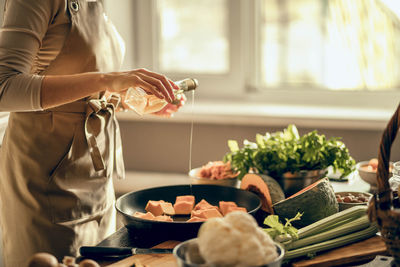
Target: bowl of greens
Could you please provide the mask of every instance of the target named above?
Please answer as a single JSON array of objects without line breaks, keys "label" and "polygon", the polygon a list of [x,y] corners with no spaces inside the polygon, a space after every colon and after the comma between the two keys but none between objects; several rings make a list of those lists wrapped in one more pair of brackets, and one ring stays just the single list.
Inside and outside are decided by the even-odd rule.
[{"label": "bowl of greens", "polygon": [[328,167],[340,172],[344,178],[355,170],[355,162],[344,143],[338,137],[326,138],[324,134],[320,134],[315,130],[300,136],[295,125],[289,125],[285,130],[272,133],[257,134],[254,141],[244,140],[242,148],[236,140],[229,140],[228,145],[230,152],[226,153],[223,160],[226,162],[230,161],[233,170],[240,173],[238,177],[239,181],[246,173],[252,172],[266,174],[276,179],[282,187],[287,196],[298,191],[321,178],[325,177]]}]

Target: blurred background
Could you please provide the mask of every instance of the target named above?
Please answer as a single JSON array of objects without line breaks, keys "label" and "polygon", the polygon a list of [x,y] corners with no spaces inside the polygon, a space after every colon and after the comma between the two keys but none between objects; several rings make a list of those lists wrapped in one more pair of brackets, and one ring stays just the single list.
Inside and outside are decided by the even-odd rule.
[{"label": "blurred background", "polygon": [[[388,120],[397,107],[400,97],[400,43],[399,2],[395,0],[256,0],[249,1],[231,0],[122,0],[114,1],[106,0],[105,5],[109,16],[124,38],[127,51],[123,69],[144,67],[163,73],[176,80],[188,77],[197,78],[201,84],[194,94],[189,94],[186,106],[172,118],[168,119],[146,116],[141,117],[132,112],[118,114],[123,138],[125,160],[128,171],[138,172],[187,173],[189,166],[191,125],[193,121],[191,165],[197,167],[211,160],[221,159],[228,150],[227,140],[234,139],[240,142],[245,139],[254,140],[256,133],[281,130],[291,122],[298,127],[301,134],[315,129],[329,137],[342,137],[352,156],[358,161],[376,157],[381,134]],[[391,160],[399,159],[399,147],[395,144]],[[131,183],[141,183],[139,174]]]}]

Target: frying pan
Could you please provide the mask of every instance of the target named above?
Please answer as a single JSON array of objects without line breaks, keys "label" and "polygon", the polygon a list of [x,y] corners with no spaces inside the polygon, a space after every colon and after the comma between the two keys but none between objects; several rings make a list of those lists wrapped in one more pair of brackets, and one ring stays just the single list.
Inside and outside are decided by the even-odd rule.
[{"label": "frying pan", "polygon": [[116,202],[116,210],[122,215],[122,219],[130,235],[139,240],[144,239],[150,242],[157,243],[168,240],[175,240],[184,241],[196,237],[202,222],[186,222],[189,216],[176,215],[173,222],[166,222],[154,221],[138,218],[132,216],[136,211],[145,212],[145,206],[149,200],[163,200],[168,202],[175,203],[176,197],[183,195],[194,195],[196,203],[204,199],[212,205],[218,206],[219,201],[234,201],[238,206],[245,207],[249,214],[255,215],[261,205],[261,201],[257,195],[248,191],[226,186],[201,184],[197,185],[192,185],[192,189],[187,185],[180,185],[157,187],[147,189],[128,193],[118,198]]}]

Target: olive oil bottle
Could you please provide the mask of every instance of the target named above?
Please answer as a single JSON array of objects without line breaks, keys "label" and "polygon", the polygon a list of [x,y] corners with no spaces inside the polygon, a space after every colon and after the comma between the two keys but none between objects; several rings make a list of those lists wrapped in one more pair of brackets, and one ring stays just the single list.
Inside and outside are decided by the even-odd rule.
[{"label": "olive oil bottle", "polygon": [[[142,115],[152,113],[159,111],[169,103],[165,100],[159,98],[154,95],[149,94],[145,91],[138,87],[133,88],[129,88],[126,94],[124,103],[131,109],[135,111],[137,114]],[[183,94],[188,91],[195,90],[198,86],[198,80],[191,78],[187,78],[182,80],[174,82],[180,89],[178,90],[174,90],[175,99],[172,104],[178,105]]]}]

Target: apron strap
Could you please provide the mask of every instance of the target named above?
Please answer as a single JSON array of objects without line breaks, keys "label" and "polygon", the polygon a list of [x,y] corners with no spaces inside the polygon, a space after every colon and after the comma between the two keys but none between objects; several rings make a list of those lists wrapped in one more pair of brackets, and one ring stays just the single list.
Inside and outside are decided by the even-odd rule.
[{"label": "apron strap", "polygon": [[100,132],[104,130],[100,125],[106,124],[105,127],[110,139],[110,146],[113,145],[113,152],[114,152],[112,165],[113,171],[118,179],[123,179],[125,176],[125,170],[124,166],[120,133],[119,125],[115,115],[115,108],[120,101],[119,96],[112,95],[109,102],[104,98],[100,99],[90,99],[87,106],[85,124],[85,134],[93,164],[96,171],[104,170],[106,167],[101,151],[105,151],[104,145],[108,145],[102,140],[97,140],[100,135]]}]

